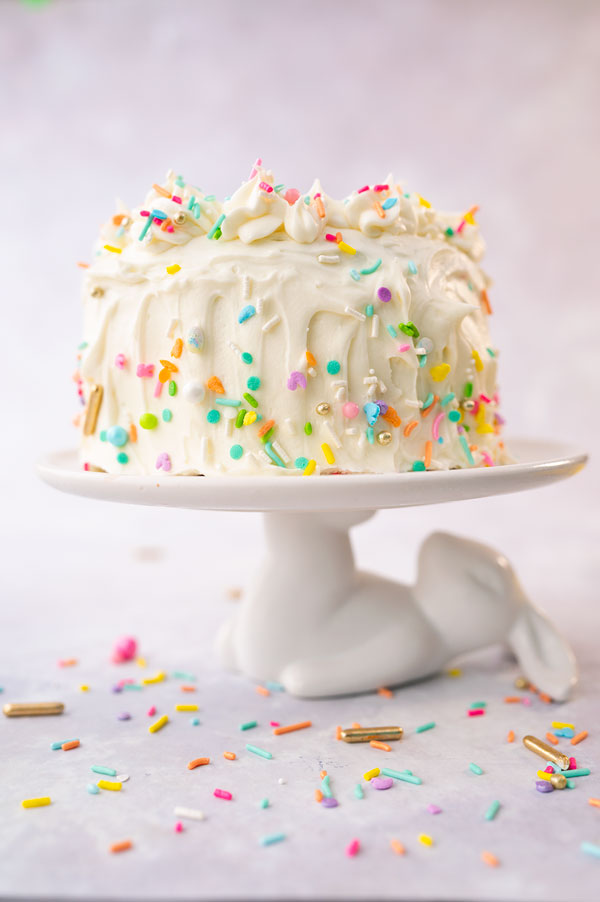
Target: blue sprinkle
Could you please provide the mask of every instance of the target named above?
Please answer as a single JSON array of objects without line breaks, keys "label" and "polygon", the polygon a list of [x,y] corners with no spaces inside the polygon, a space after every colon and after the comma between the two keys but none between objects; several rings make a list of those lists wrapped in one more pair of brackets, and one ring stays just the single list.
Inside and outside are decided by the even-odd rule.
[{"label": "blue sprinkle", "polygon": [[194,717],[190,719],[190,723],[192,726],[196,726],[200,725],[200,721],[198,717]]},{"label": "blue sprinkle", "polygon": [[207,414],[207,421],[212,424],[219,422],[221,415],[219,411],[215,409],[210,409]]},{"label": "blue sprinkle", "polygon": [[433,402],[434,398],[434,394],[430,392],[427,396],[423,403],[423,405],[422,410],[426,410]]},{"label": "blue sprinkle", "polygon": [[215,398],[215,403],[222,406],[226,406],[237,407],[241,406],[241,400],[234,399],[220,398]]},{"label": "blue sprinkle", "polygon": [[461,444],[468,461],[472,465],[474,465],[474,460],[470,449],[464,435],[460,435],[459,438]]},{"label": "blue sprinkle", "polygon": [[278,834],[273,834],[265,836],[260,839],[260,845],[265,847],[274,844],[278,843],[286,839],[286,836],[283,832]]},{"label": "blue sprinkle", "polygon": [[125,234],[125,230],[123,226],[121,226],[117,229],[116,233],[116,237],[121,237]]},{"label": "blue sprinkle", "polygon": [[350,276],[351,276],[353,280],[358,281],[360,280],[360,276],[359,272],[355,269],[351,269],[350,272]]},{"label": "blue sprinkle", "polygon": [[93,783],[89,783],[86,788],[87,788],[87,792],[90,794],[98,794],[100,793],[100,789],[97,785]]},{"label": "blue sprinkle", "polygon": [[178,175],[175,180],[175,182],[179,187],[184,188],[186,183],[181,175]]},{"label": "blue sprinkle", "polygon": [[164,422],[170,422],[172,418],[173,415],[171,410],[169,409],[164,409],[162,412],[162,418]]},{"label": "blue sprinkle", "polygon": [[394,338],[396,338],[398,333],[397,332],[396,328],[391,324],[390,324],[386,326],[388,333]]},{"label": "blue sprinkle", "polygon": [[448,413],[448,419],[452,422],[457,422],[461,419],[461,415],[460,411],[456,410],[453,410]]},{"label": "blue sprinkle", "polygon": [[107,431],[105,430],[101,430],[99,434],[100,441],[105,442],[107,441]]},{"label": "blue sprinkle", "polygon": [[363,410],[366,416],[368,424],[372,426],[375,424],[380,414],[380,407],[376,403],[372,402],[368,402],[364,405]]},{"label": "blue sprinkle", "polygon": [[268,440],[264,445],[265,450],[268,455],[273,461],[276,465],[285,468],[285,464],[272,448],[272,443]]},{"label": "blue sprinkle", "polygon": [[123,447],[128,442],[129,436],[127,431],[123,427],[117,426],[111,426],[106,433],[106,440],[116,447]]},{"label": "blue sprinkle", "polygon": [[202,211],[201,208],[200,204],[196,202],[194,205],[193,210],[193,214],[195,219],[199,219]]},{"label": "blue sprinkle", "polygon": [[124,464],[128,463],[129,459],[127,454],[124,452],[120,452],[118,453],[116,458],[118,463]]},{"label": "blue sprinkle", "polygon": [[278,691],[280,692],[285,691],[285,687],[281,684],[277,682],[273,681],[265,681],[265,687],[272,691]]},{"label": "blue sprinkle", "polygon": [[440,404],[442,406],[444,406],[450,402],[455,398],[455,394],[452,392],[450,392],[441,399]]},{"label": "blue sprinkle", "polygon": [[368,304],[365,308],[365,314],[368,318],[372,317],[374,312],[374,308],[372,304]]},{"label": "blue sprinkle", "polygon": [[196,201],[195,197],[193,194],[190,198],[188,205],[188,210],[192,210]]},{"label": "blue sprinkle", "polygon": [[427,355],[420,355],[419,362],[419,367],[422,368],[426,365],[427,361]]},{"label": "blue sprinkle", "polygon": [[416,275],[418,271],[416,266],[412,260],[408,261],[408,269],[411,274]]},{"label": "blue sprinkle", "polygon": [[600,859],[600,846],[589,842],[582,842],[580,847],[581,851],[585,853],[593,856]]},{"label": "blue sprinkle", "polygon": [[207,236],[208,239],[213,239],[225,219],[225,214],[221,214],[216,221],[213,226],[208,233]]},{"label": "blue sprinkle", "polygon": [[363,275],[366,275],[374,273],[380,267],[382,263],[382,259],[380,257],[372,266],[361,269],[360,273]]},{"label": "blue sprinkle", "polygon": [[241,324],[248,320],[256,314],[256,308],[252,305],[246,305],[241,311],[238,318],[238,322]]},{"label": "blue sprinkle", "polygon": [[161,220],[163,220],[167,219],[167,214],[162,211],[155,209],[151,211],[151,215],[153,218],[157,218]]},{"label": "blue sprinkle", "polygon": [[304,203],[308,205],[309,203],[310,205],[310,196],[308,195],[304,197]]},{"label": "blue sprinkle", "polygon": [[142,241],[145,237],[152,224],[152,217],[148,216],[145,223],[143,228],[139,236],[139,241]]},{"label": "blue sprinkle", "polygon": [[397,198],[393,197],[388,197],[382,204],[382,208],[386,210],[389,209],[394,206],[397,202]]},{"label": "blue sprinkle", "polygon": [[243,454],[243,450],[242,446],[238,444],[234,444],[230,449],[230,455],[232,459],[237,460],[241,458]]}]

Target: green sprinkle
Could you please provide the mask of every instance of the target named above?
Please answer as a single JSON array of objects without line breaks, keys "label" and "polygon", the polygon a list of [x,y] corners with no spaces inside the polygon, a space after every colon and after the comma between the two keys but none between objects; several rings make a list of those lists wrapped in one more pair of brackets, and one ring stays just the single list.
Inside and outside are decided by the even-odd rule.
[{"label": "green sprinkle", "polygon": [[170,396],[175,396],[177,392],[177,385],[174,381],[170,380],[168,386],[168,392]]},{"label": "green sprinkle", "polygon": [[448,413],[448,419],[452,422],[457,422],[461,419],[461,415],[460,411],[456,410],[453,410]]},{"label": "green sprinkle", "polygon": [[380,257],[372,266],[360,270],[361,275],[368,275],[373,273],[380,267],[382,263],[382,259]]},{"label": "green sprinkle", "polygon": [[487,347],[486,349],[490,357],[495,358],[496,354],[495,353],[491,348]]},{"label": "green sprinkle", "polygon": [[272,759],[273,756],[272,753],[268,751],[247,743],[246,746],[246,750],[256,755],[266,759]]},{"label": "green sprinkle", "polygon": [[258,406],[258,401],[249,393],[245,393],[243,396],[244,398],[252,407],[257,408]]},{"label": "green sprinkle", "polygon": [[471,710],[476,709],[486,708],[487,706],[487,702],[483,701],[476,701],[471,704],[470,707]]},{"label": "green sprinkle", "polygon": [[195,196],[196,195],[191,195],[191,196],[188,203],[188,210],[190,210],[191,211],[196,201]]},{"label": "green sprinkle", "polygon": [[266,836],[262,837],[259,841],[261,846],[269,846],[280,842],[286,839],[286,835],[283,833],[279,833],[277,834],[273,834]]},{"label": "green sprinkle", "polygon": [[91,766],[91,770],[96,773],[111,776],[116,776],[117,774],[116,769],[109,768],[101,766]]},{"label": "green sprinkle", "polygon": [[381,768],[381,775],[391,777],[394,779],[411,783],[415,785],[421,785],[422,782],[421,778],[417,777],[406,771],[399,771],[387,768]]},{"label": "green sprinkle", "polygon": [[182,176],[178,175],[175,180],[175,184],[176,183],[178,187],[184,188],[186,184]]},{"label": "green sprinkle", "polygon": [[140,691],[144,688],[143,685],[134,683],[127,683],[123,684],[123,689],[127,691],[135,691],[140,690]]},{"label": "green sprinkle", "polygon": [[455,398],[455,394],[452,392],[450,392],[443,397],[440,402],[440,406],[445,406],[449,403]]},{"label": "green sprinkle", "polygon": [[372,304],[368,304],[365,308],[365,314],[368,318],[372,317],[374,312],[374,308]]},{"label": "green sprinkle", "polygon": [[173,679],[178,679],[195,682],[197,678],[195,675],[187,672],[179,671],[175,671],[171,674]]},{"label": "green sprinkle", "polygon": [[190,723],[192,726],[196,726],[200,725],[200,721],[199,718],[195,717],[194,717],[190,719]]},{"label": "green sprinkle", "polygon": [[330,788],[330,779],[329,775],[325,775],[322,779],[321,784],[321,790],[324,797],[331,798],[334,796]]},{"label": "green sprinkle", "polygon": [[216,199],[216,195],[212,194],[210,195],[206,195],[204,198],[204,200],[208,202],[212,202]]},{"label": "green sprinkle", "polygon": [[249,390],[253,391],[257,390],[260,386],[260,378],[253,376],[248,379],[246,384]]},{"label": "green sprinkle", "polygon": [[[225,219],[225,214],[221,214],[213,226],[208,233],[207,236],[208,239],[212,239],[221,237],[216,235],[217,231],[220,232],[220,227]],[[206,200],[210,199],[207,196],[205,199]]]},{"label": "green sprinkle", "polygon": [[78,345],[77,349],[80,350],[82,350],[86,348],[88,346],[88,342],[84,341],[83,341]]},{"label": "green sprinkle", "polygon": [[312,425],[310,422],[306,422],[304,426],[304,431],[306,435],[311,435],[312,433]]},{"label": "green sprinkle", "polygon": [[230,455],[232,459],[237,460],[241,458],[243,454],[243,450],[242,446],[238,444],[234,444],[230,449]]},{"label": "green sprinkle", "polygon": [[284,183],[280,183],[282,184],[275,185],[273,189],[275,191],[274,192],[278,193],[284,189],[285,185]]},{"label": "green sprinkle", "polygon": [[364,797],[364,793],[361,785],[360,784],[356,784],[354,790],[354,794],[357,799],[363,799]]},{"label": "green sprinkle", "polygon": [[265,450],[268,455],[273,461],[276,465],[280,467],[285,468],[285,464],[277,454],[274,450],[270,441],[266,441],[265,444]]},{"label": "green sprinkle", "polygon": [[398,337],[397,336],[397,331],[395,327],[390,324],[386,326],[388,333],[394,338]]},{"label": "green sprinkle", "polygon": [[481,767],[474,763],[470,763],[469,768],[474,774],[479,775],[483,774],[483,771]]},{"label": "green sprinkle", "polygon": [[235,427],[240,428],[243,426],[244,418],[247,412],[244,408],[240,408],[237,414],[235,422]]},{"label": "green sprinkle", "polygon": [[499,810],[500,806],[500,801],[494,800],[490,805],[486,812],[484,816],[486,820],[490,821],[494,819]]},{"label": "green sprinkle", "polygon": [[251,354],[247,352],[243,352],[241,356],[242,361],[246,364],[248,365],[252,364],[253,360],[253,358]]},{"label": "green sprinkle", "polygon": [[265,444],[270,441],[270,440],[274,434],[274,427],[271,427],[267,433],[266,433],[261,437],[261,441]]},{"label": "green sprinkle", "polygon": [[215,409],[210,409],[207,414],[207,422],[214,424],[219,422],[221,415],[219,411]]},{"label": "green sprinkle", "polygon": [[294,465],[296,469],[304,470],[309,462],[307,458],[303,457],[299,457],[294,460]]},{"label": "green sprinkle", "polygon": [[448,237],[452,237],[454,234],[454,230],[450,227],[449,227],[445,229],[445,235]]},{"label": "green sprinkle", "polygon": [[336,360],[329,360],[326,367],[328,373],[331,375],[337,375],[340,371],[341,367],[340,363]]},{"label": "green sprinkle", "polygon": [[257,721],[250,721],[240,725],[240,730],[243,731],[251,729],[257,727],[258,724]]},{"label": "green sprinkle", "polygon": [[368,426],[366,430],[366,433],[367,439],[370,444],[374,444],[374,429],[372,426]]},{"label": "green sprinkle", "polygon": [[462,446],[469,463],[472,465],[474,464],[474,460],[470,449],[464,435],[460,435],[459,440]]},{"label": "green sprinkle", "polygon": [[107,430],[101,430],[99,434],[100,441],[105,442],[107,441]]},{"label": "green sprinkle", "polygon": [[573,780],[569,779],[567,779],[566,788],[572,789],[575,788],[576,784]]},{"label": "green sprinkle", "polygon": [[419,331],[412,321],[408,321],[407,323],[400,323],[398,326],[399,330],[405,334],[411,337],[417,338],[421,335]]},{"label": "green sprinkle", "polygon": [[214,403],[223,406],[239,407],[241,404],[241,400],[236,399],[216,398],[215,399]]},{"label": "green sprinkle", "polygon": [[355,269],[351,269],[350,272],[350,276],[351,276],[353,280],[358,281],[360,280],[360,276],[359,272]]},{"label": "green sprinkle", "polygon": [[412,260],[408,261],[408,269],[411,274],[416,275],[418,271],[416,266],[414,262]]},{"label": "green sprinkle", "polygon": [[93,783],[89,783],[86,788],[88,793],[91,794],[99,794],[100,790],[98,786]]},{"label": "green sprinkle", "polygon": [[171,410],[167,408],[165,408],[162,412],[162,418],[164,422],[169,422],[173,419],[172,418],[173,415]]},{"label": "green sprinkle", "polygon": [[129,459],[127,453],[123,452],[119,452],[117,455],[117,462],[121,464],[125,464],[128,463]]},{"label": "green sprinkle", "polygon": [[433,402],[435,397],[433,393],[429,393],[426,398],[423,404],[422,410],[426,410],[429,406],[430,407]]},{"label": "green sprinkle", "polygon": [[415,732],[417,733],[421,733],[429,730],[434,728],[437,724],[434,722],[428,722],[416,728]]},{"label": "green sprinkle", "polygon": [[143,428],[149,430],[154,429],[158,425],[158,421],[157,417],[153,414],[149,413],[145,413],[141,415],[139,421],[139,425]]},{"label": "green sprinkle", "polygon": [[265,809],[269,806],[269,802],[268,798],[263,798],[260,802],[260,807],[261,809]]},{"label": "green sprinkle", "polygon": [[57,750],[62,749],[62,745],[69,743],[67,742],[80,741],[77,739],[72,739],[66,740],[65,738],[65,740],[54,742],[51,745],[51,750]]},{"label": "green sprinkle", "polygon": [[568,770],[563,773],[570,778],[575,777],[586,776],[591,773],[590,768],[580,768]]},{"label": "green sprinkle", "polygon": [[414,461],[412,467],[412,471],[424,471],[426,468],[424,462],[422,461],[416,460],[418,461]]},{"label": "green sprinkle", "polygon": [[473,390],[473,386],[472,382],[466,382],[463,391],[464,398],[471,398]]}]

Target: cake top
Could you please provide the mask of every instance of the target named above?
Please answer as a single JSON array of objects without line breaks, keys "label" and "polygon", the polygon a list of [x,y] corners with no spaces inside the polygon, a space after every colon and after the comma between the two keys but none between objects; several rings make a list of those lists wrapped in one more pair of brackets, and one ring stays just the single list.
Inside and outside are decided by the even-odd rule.
[{"label": "cake top", "polygon": [[301,244],[310,244],[319,239],[325,239],[345,249],[341,229],[356,229],[369,237],[385,240],[387,236],[413,235],[442,240],[477,261],[482,258],[485,247],[474,217],[477,206],[458,214],[438,212],[421,194],[409,192],[390,175],[383,182],[359,187],[343,200],[337,200],[326,194],[318,180],[304,193],[276,182],[272,172],[263,168],[260,158],[252,168],[249,177],[233,194],[222,201],[187,182],[172,171],[168,171],[163,185],[153,184],[142,206],[129,210],[120,202],[118,212],[102,227],[96,260],[121,254],[121,263],[143,264],[162,252],[185,245],[194,238],[205,237],[209,240],[229,241],[237,239],[247,245],[265,238],[276,240],[288,238]]}]

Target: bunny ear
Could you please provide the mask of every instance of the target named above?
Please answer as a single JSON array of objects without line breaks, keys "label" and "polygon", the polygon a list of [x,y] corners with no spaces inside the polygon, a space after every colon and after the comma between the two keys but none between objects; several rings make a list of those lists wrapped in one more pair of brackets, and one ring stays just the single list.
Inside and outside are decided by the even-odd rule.
[{"label": "bunny ear", "polygon": [[575,657],[569,645],[544,614],[530,603],[524,603],[518,617],[508,636],[509,645],[517,657],[526,677],[536,686],[557,701],[563,701],[568,698],[578,679],[577,667]]}]

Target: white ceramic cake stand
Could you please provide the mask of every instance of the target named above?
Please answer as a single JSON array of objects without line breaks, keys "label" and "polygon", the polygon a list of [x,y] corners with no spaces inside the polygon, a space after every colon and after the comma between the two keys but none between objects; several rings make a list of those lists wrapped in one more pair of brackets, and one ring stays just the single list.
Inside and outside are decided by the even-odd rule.
[{"label": "white ceramic cake stand", "polygon": [[268,549],[265,563],[233,619],[226,624],[217,638],[222,664],[259,681],[277,681],[293,694],[314,697],[358,692],[405,683],[438,672],[458,655],[499,642],[506,643],[515,653],[527,678],[558,701],[567,698],[577,679],[576,663],[568,643],[526,597],[507,559],[492,548],[445,533],[432,533],[420,547],[417,582],[410,587],[355,568],[348,530],[380,510],[494,496],[543,486],[577,473],[586,464],[586,455],[559,443],[524,440],[510,443],[510,450],[519,463],[499,467],[383,475],[210,477],[115,475],[83,471],[74,452],[52,453],[37,465],[42,480],[60,490],[101,500],[192,509],[263,512]]}]

